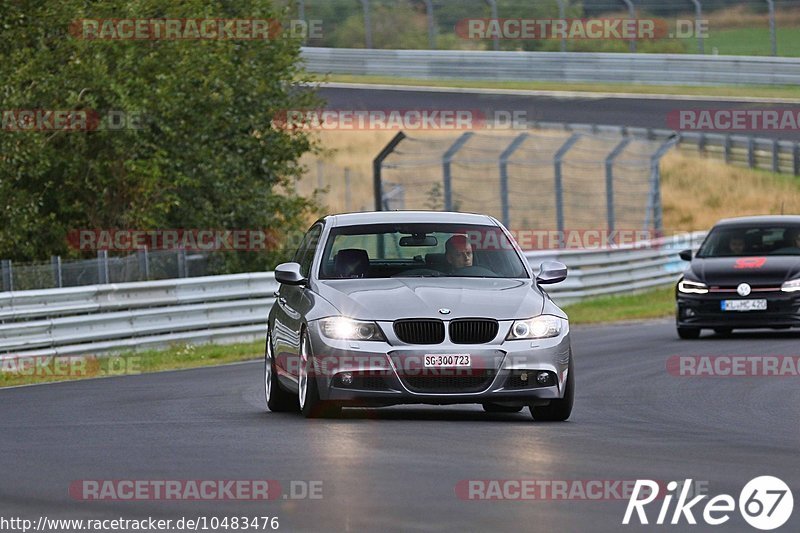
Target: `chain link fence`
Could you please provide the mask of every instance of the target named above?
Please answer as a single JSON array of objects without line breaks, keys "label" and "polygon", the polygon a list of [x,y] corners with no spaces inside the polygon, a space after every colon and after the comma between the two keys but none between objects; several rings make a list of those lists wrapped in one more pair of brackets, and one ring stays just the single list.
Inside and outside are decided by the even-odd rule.
[{"label": "chain link fence", "polygon": [[380,208],[385,209],[436,209],[488,213],[500,219],[507,227],[549,229],[562,233],[567,229],[588,229],[610,231],[621,229],[662,230],[659,161],[677,141],[677,137],[652,139],[593,131],[560,131],[547,129],[510,133],[466,133],[459,135],[400,136],[396,146],[376,162],[376,191],[380,191]]},{"label": "chain link fence", "polygon": [[213,261],[213,253],[188,253],[184,250],[166,250],[152,251],[142,250],[135,253],[122,256],[110,256],[106,251],[100,250],[96,259],[76,260],[63,260],[58,256],[52,257],[50,261],[18,263],[7,260],[0,260],[0,292],[82,286],[89,285],[193,277],[217,274]]}]

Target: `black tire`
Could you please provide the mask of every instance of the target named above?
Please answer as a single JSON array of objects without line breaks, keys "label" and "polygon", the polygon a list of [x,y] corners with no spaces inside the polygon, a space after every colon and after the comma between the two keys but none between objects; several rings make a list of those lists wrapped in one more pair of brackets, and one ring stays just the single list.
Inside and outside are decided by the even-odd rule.
[{"label": "black tire", "polygon": [[484,410],[488,413],[515,413],[520,412],[523,408],[523,406],[506,406],[493,403],[483,403],[482,406]]},{"label": "black tire", "polygon": [[275,369],[274,352],[270,340],[270,336],[268,332],[266,341],[265,352],[264,381],[265,385],[265,397],[268,410],[274,412],[286,412],[297,411],[297,401],[295,396],[281,387]]},{"label": "black tire", "polygon": [[701,328],[681,327],[677,327],[677,331],[679,338],[687,340],[694,339],[698,339],[701,332]]},{"label": "black tire", "polygon": [[[328,401],[324,401],[320,399],[316,374],[313,370],[313,355],[306,331],[301,332],[301,352],[306,349],[306,360],[304,370],[306,376],[305,399],[301,397],[304,391],[302,387],[298,385],[298,393],[297,402],[300,406],[300,412],[306,418],[333,418],[338,417],[341,413],[341,406],[335,402]],[[302,354],[300,364],[303,365]]]},{"label": "black tire", "polygon": [[733,330],[732,328],[714,328],[714,330],[713,330],[717,335],[726,337],[731,335]]},{"label": "black tire", "polygon": [[567,380],[563,399],[551,400],[549,404],[545,406],[530,406],[529,409],[534,420],[539,421],[565,421],[570,417],[574,403],[575,380],[572,356],[570,355]]}]

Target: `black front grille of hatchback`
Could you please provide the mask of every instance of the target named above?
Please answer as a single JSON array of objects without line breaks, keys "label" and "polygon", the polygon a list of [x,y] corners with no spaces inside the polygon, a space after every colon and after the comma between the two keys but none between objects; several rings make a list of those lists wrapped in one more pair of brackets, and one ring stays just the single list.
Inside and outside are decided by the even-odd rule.
[{"label": "black front grille of hatchback", "polygon": [[477,344],[488,343],[496,337],[499,327],[497,320],[483,319],[460,319],[450,322],[449,329],[450,338],[453,343],[460,344]]},{"label": "black front grille of hatchback", "polygon": [[445,337],[445,330],[443,322],[439,320],[426,320],[411,319],[395,321],[394,328],[395,333],[402,342],[409,344],[438,344],[443,342]]}]

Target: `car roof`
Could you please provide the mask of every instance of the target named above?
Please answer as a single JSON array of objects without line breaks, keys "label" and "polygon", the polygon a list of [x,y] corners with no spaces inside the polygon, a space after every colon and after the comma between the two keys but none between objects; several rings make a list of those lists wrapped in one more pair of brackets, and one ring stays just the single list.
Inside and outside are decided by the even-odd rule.
[{"label": "car roof", "polygon": [[796,215],[768,215],[766,216],[751,216],[723,219],[717,222],[714,227],[721,227],[744,226],[752,225],[757,226],[776,224],[800,224],[800,216]]},{"label": "car roof", "polygon": [[412,223],[441,223],[474,224],[497,226],[497,222],[493,218],[486,215],[469,213],[433,211],[412,211],[379,211],[350,213],[331,215],[325,218],[330,220],[332,227],[352,226],[373,224]]}]

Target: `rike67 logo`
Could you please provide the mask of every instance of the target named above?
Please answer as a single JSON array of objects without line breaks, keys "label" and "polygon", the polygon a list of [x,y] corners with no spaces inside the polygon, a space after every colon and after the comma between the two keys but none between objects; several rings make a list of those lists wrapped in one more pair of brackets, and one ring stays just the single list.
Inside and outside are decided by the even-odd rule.
[{"label": "rike67 logo", "polygon": [[[725,524],[737,508],[737,503],[732,495],[722,494],[712,497],[704,505],[699,505],[708,495],[698,495],[690,499],[691,479],[679,485],[675,480],[667,484],[667,491],[665,495],[659,495],[659,483],[651,480],[637,480],[627,506],[622,524],[626,525],[630,524],[635,511],[639,524],[648,525],[653,516],[648,517],[645,507],[661,496],[663,500],[654,523],[658,525],[697,524],[695,513],[701,514],[702,519],[706,524],[714,526]],[[744,487],[738,497],[738,510],[746,522],[753,527],[760,530],[773,530],[785,524],[791,516],[794,504],[791,489],[781,479],[771,476],[760,476],[749,481]],[[674,509],[670,509],[676,496],[677,500]]]}]

